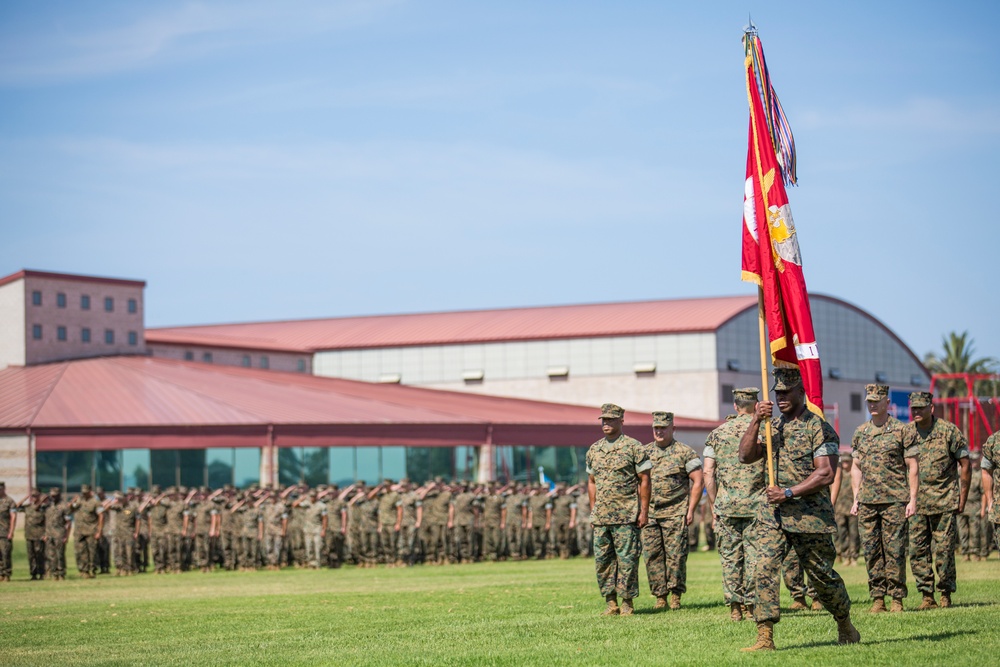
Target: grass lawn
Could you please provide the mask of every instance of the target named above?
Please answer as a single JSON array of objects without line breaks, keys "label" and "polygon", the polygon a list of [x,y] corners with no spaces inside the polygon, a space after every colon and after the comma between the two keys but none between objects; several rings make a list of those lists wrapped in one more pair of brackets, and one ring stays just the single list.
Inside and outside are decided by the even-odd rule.
[{"label": "grass lawn", "polygon": [[[164,575],[79,580],[74,571],[66,582],[28,582],[23,540],[15,546],[14,582],[0,585],[0,665],[384,665],[740,665],[755,664],[838,665],[997,665],[1000,641],[1000,560],[959,564],[959,588],[954,609],[870,616],[863,566],[841,569],[855,604],[855,623],[863,635],[860,646],[837,647],[835,622],[824,612],[788,612],[776,628],[777,654],[743,655],[737,649],[754,641],[753,622],[732,623],[722,605],[720,567],[715,553],[695,553],[689,558],[689,590],[681,611],[654,613],[644,578],[635,616],[603,618],[592,562],[587,559],[367,570],[350,567],[339,570]],[[911,611],[920,601],[912,589],[906,604]]]}]

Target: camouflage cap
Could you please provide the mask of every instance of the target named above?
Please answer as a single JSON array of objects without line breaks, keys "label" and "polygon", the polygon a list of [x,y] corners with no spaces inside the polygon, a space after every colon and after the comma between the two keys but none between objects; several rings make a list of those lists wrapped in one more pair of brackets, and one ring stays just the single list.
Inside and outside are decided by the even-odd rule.
[{"label": "camouflage cap", "polygon": [[759,397],[760,389],[756,387],[748,387],[744,388],[738,388],[733,390],[733,400],[759,401]]},{"label": "camouflage cap", "polygon": [[86,493],[91,491],[91,485],[86,483],[81,485],[81,492],[82,492]]},{"label": "camouflage cap", "polygon": [[50,486],[50,495],[61,495],[62,490],[61,487],[56,486],[52,486],[51,488]]},{"label": "camouflage cap", "polygon": [[866,401],[878,401],[884,398],[887,398],[889,394],[889,388],[887,385],[879,384],[866,384]]},{"label": "camouflage cap", "polygon": [[157,494],[157,495],[161,493],[161,486],[158,484],[153,484],[151,488],[151,493],[153,494]]},{"label": "camouflage cap", "polygon": [[933,395],[929,392],[923,391],[911,392],[909,398],[909,405],[913,408],[920,408],[932,405],[933,401]]},{"label": "camouflage cap", "polygon": [[787,391],[802,385],[802,379],[800,371],[794,368],[776,368],[773,372],[773,376],[775,380],[774,386],[771,388],[775,391]]},{"label": "camouflage cap", "polygon": [[624,417],[624,410],[619,406],[612,403],[604,403],[601,408],[601,419],[609,418],[612,419],[619,419]]},{"label": "camouflage cap", "polygon": [[670,412],[657,411],[652,413],[653,419],[653,427],[665,427],[672,426],[674,421],[674,414]]}]

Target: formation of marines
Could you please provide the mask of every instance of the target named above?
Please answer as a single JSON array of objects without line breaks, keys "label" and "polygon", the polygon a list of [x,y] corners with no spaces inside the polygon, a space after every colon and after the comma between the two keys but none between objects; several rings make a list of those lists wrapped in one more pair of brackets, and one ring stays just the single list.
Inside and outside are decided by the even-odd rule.
[{"label": "formation of marines", "polygon": [[[445,483],[441,478],[419,485],[389,480],[370,488],[362,481],[341,489],[336,486],[233,489],[132,489],[107,495],[84,484],[79,495],[64,501],[58,487],[14,503],[0,481],[0,581],[9,581],[11,544],[18,514],[23,513],[31,579],[66,578],[65,548],[72,534],[80,575],[87,579],[109,571],[113,559],[116,575],[159,572],[338,567],[347,562],[366,567],[593,556],[606,615],[633,615],[641,555],[656,609],[679,609],[686,589],[686,564],[692,530],[706,513],[722,566],[722,590],[731,620],[755,619],[758,638],[748,651],[774,650],[774,625],[780,620],[779,587],[782,579],[793,596],[792,609],[827,610],[836,618],[840,644],[858,643],[861,637],[851,620],[851,601],[834,563],[851,566],[864,557],[873,613],[902,613],[907,595],[906,561],[909,557],[922,610],[951,606],[956,587],[956,550],[968,561],[988,556],[992,534],[1000,545],[1000,510],[994,504],[994,490],[1000,481],[1000,434],[993,434],[973,456],[959,428],[933,415],[932,394],[918,391],[910,395],[911,422],[904,424],[889,414],[887,385],[867,384],[866,403],[872,418],[857,429],[847,451],[832,426],[808,406],[797,369],[776,369],[773,402],[759,400],[758,388],[734,389],[734,414],[708,436],[702,458],[674,437],[673,413],[653,412],[653,440],[645,445],[623,433],[624,409],[610,403],[601,407],[603,437],[587,450],[587,485]],[[765,457],[768,439],[773,453],[774,483],[769,486]]]},{"label": "formation of marines", "polygon": [[153,486],[148,493],[135,488],[109,494],[84,483],[79,494],[65,501],[58,486],[45,495],[35,490],[18,504],[0,487],[0,512],[7,522],[1,524],[0,577],[8,579],[10,545],[18,515],[22,515],[31,579],[66,579],[66,547],[72,537],[80,577],[91,578],[114,569],[115,576],[129,576],[149,571],[159,574],[194,571],[340,567],[346,562],[363,567],[464,563],[478,561],[566,558],[591,554],[590,507],[582,486],[538,484],[449,484],[438,478],[423,485],[387,480],[371,488],[362,481],[346,487],[293,485],[281,488],[220,489]]},{"label": "formation of marines", "polygon": [[[654,440],[645,446],[623,433],[624,410],[606,403],[600,412],[604,437],[592,445],[587,455],[597,580],[607,605],[602,615],[634,614],[639,556],[645,560],[655,609],[680,607],[685,584],[687,551],[681,535],[695,522],[703,483],[712,513],[722,572],[723,596],[732,621],[754,618],[758,638],[746,651],[774,650],[774,625],[780,620],[779,587],[783,579],[793,596],[792,610],[810,608],[829,611],[837,622],[838,644],[858,643],[861,638],[851,619],[851,600],[834,564],[854,565],[862,555],[868,572],[871,613],[902,612],[907,592],[906,561],[909,556],[921,602],[917,611],[950,606],[956,589],[955,560],[959,544],[959,523],[965,517],[961,550],[967,560],[986,558],[990,551],[989,530],[998,528],[1000,510],[994,506],[993,490],[1000,481],[1000,434],[993,434],[983,447],[981,463],[969,454],[968,444],[957,426],[934,416],[930,392],[914,392],[909,396],[913,421],[905,424],[889,415],[888,385],[866,385],[866,402],[872,418],[856,430],[849,449],[841,450],[838,434],[806,401],[801,376],[796,369],[775,369],[775,402],[759,400],[758,388],[734,389],[734,413],[707,437],[702,461],[686,445],[673,440],[672,413],[653,412]],[[766,459],[769,438],[773,454],[774,482],[769,486]],[[981,466],[981,475],[969,475],[975,465]]]}]

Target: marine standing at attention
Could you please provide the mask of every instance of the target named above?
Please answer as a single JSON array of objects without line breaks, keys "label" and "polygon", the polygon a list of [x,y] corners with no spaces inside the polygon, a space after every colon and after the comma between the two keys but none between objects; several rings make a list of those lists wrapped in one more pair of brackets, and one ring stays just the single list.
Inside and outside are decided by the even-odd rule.
[{"label": "marine standing at attention", "polygon": [[[622,433],[624,410],[620,407],[609,403],[602,406],[601,420],[604,437],[589,448],[586,457],[586,467],[588,474],[588,493],[592,509],[591,519],[593,527],[595,566],[600,591],[607,601],[607,608],[601,615],[631,615],[634,611],[632,601],[638,594],[638,565],[640,549],[640,530],[647,524],[650,495],[650,471],[652,467],[642,443]],[[620,608],[618,604],[619,595],[623,600]]]},{"label": "marine standing at attention", "polygon": [[824,608],[833,614],[838,626],[838,644],[851,644],[860,642],[860,634],[852,624],[850,615],[851,601],[843,580],[833,568],[836,552],[833,540],[836,529],[829,488],[838,465],[839,438],[830,424],[808,409],[800,371],[780,368],[774,371],[776,400],[781,416],[772,419],[773,402],[763,401],[758,403],[752,420],[740,443],[740,461],[752,465],[765,457],[765,433],[760,427],[765,420],[771,420],[772,444],[776,485],[766,488],[766,502],[760,506],[754,528],[757,559],[754,617],[757,624],[757,642],[744,651],[774,650],[773,625],[780,620],[779,597],[781,561],[786,542],[796,553]]}]

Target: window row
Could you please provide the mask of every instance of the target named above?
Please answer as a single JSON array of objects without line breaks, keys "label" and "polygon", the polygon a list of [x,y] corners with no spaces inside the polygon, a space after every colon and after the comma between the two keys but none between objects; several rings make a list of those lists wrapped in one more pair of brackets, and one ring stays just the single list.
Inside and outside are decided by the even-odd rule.
[{"label": "window row", "polygon": [[[39,290],[34,290],[31,294],[31,301],[33,306],[43,306],[43,293]],[[91,296],[83,293],[80,297],[79,306],[81,310],[91,310]],[[68,299],[66,294],[62,292],[56,292],[56,304],[57,308],[67,308]],[[126,304],[127,312],[131,314],[138,314],[138,300],[134,298],[128,298]],[[104,297],[103,304],[105,312],[114,312],[115,306],[115,301],[114,297]]]},{"label": "window row", "polygon": [[[45,490],[55,485],[70,493],[78,492],[84,483],[110,491],[134,487],[149,489],[151,485],[219,488],[229,484],[241,489],[260,482],[261,451],[256,448],[210,448],[197,450],[161,450],[139,449],[94,451],[49,451],[36,453],[36,487]],[[480,453],[478,446],[463,447],[308,447],[280,448],[278,452],[278,482],[283,485],[304,483],[313,486],[332,483],[342,486],[358,481],[374,484],[387,478],[395,480],[406,478],[419,484],[438,477],[448,480],[476,480]],[[495,477],[501,481],[538,481],[540,467],[548,480],[576,483],[586,479],[585,464],[586,448],[548,447],[496,447],[494,463]]]},{"label": "window row", "polygon": [[[86,343],[92,342],[93,336],[91,328],[87,327],[81,327],[80,330],[79,342]],[[67,326],[56,326],[56,340],[64,342],[69,341],[68,331]],[[32,340],[42,340],[44,336],[44,329],[42,324],[32,324]],[[114,345],[116,340],[115,330],[111,329],[105,329],[103,338],[105,344]],[[135,331],[127,331],[127,341],[129,346],[137,346],[139,343],[139,334]]]}]

